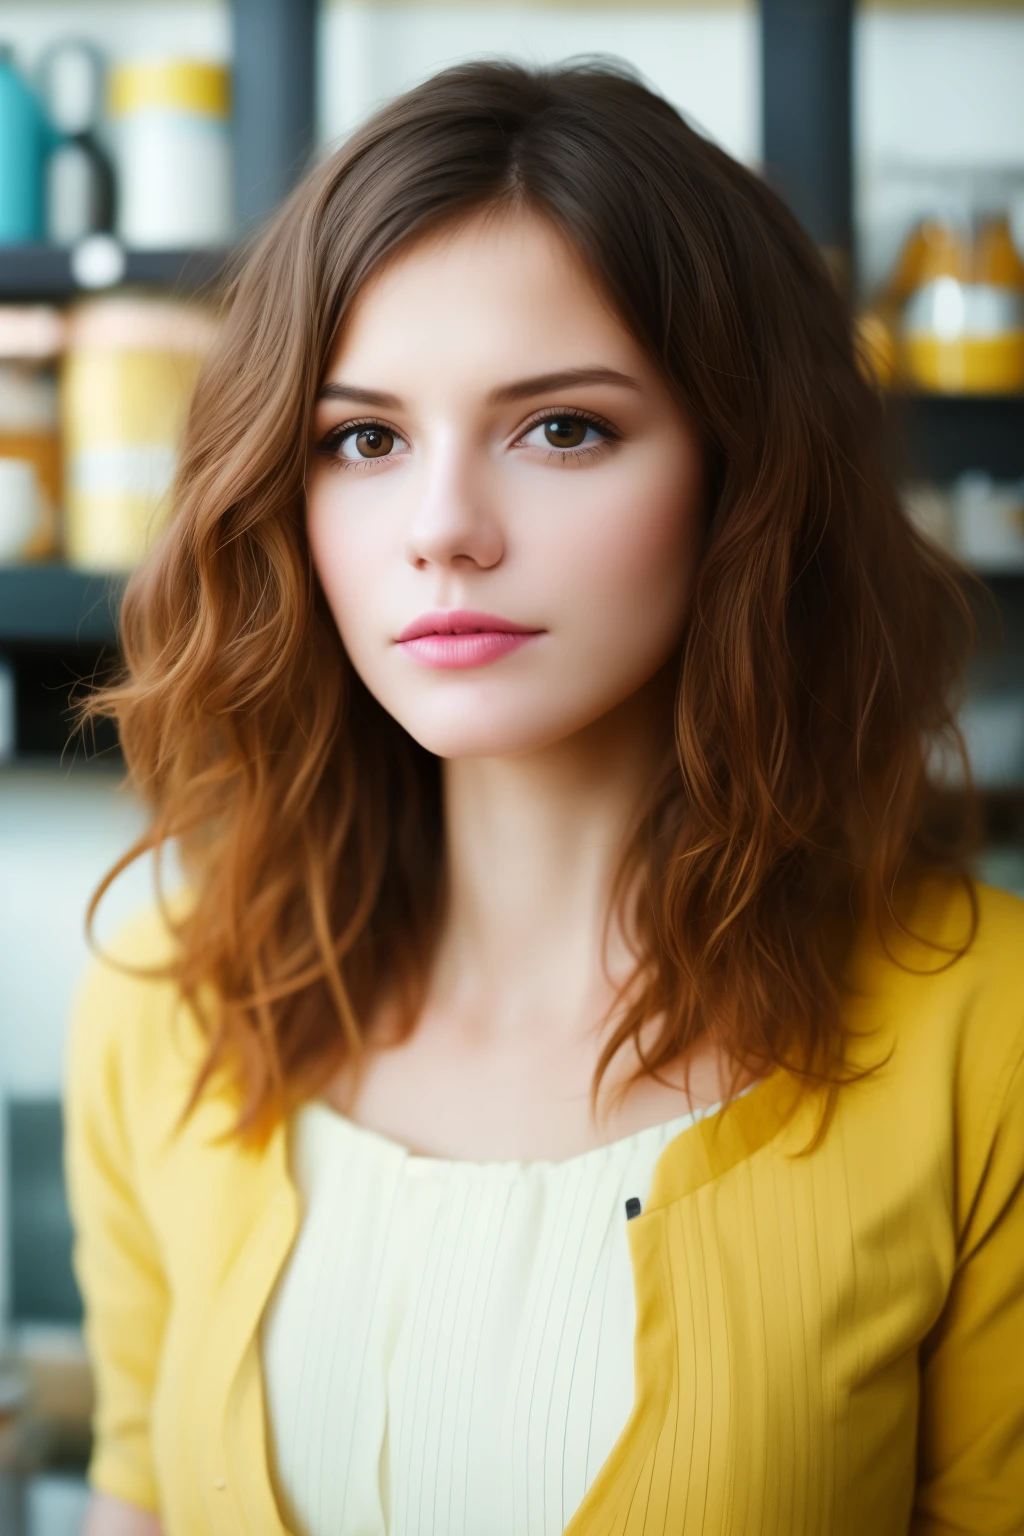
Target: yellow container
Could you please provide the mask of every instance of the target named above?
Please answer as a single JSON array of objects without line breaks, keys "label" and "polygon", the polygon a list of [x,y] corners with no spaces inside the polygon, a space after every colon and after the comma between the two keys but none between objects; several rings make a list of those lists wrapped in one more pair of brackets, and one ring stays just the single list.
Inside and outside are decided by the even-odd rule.
[{"label": "yellow container", "polygon": [[35,518],[33,530],[19,557],[24,560],[49,559],[60,551],[59,513],[62,485],[57,378],[57,359],[64,343],[64,317],[48,306],[0,306],[0,459],[13,459],[29,463],[35,488]]},{"label": "yellow container", "polygon": [[914,228],[904,244],[886,288],[886,298],[901,303],[919,287],[940,276],[952,276],[961,281],[969,281],[972,274],[970,230],[955,223],[950,223],[934,218],[925,218]]},{"label": "yellow container", "polygon": [[969,220],[922,220],[905,245],[889,286],[889,298],[903,301],[898,371],[920,390],[940,393],[997,394],[1024,391],[1024,268],[1005,215],[995,214]]},{"label": "yellow container", "polygon": [[1008,287],[1024,292],[1024,264],[1016,248],[1007,216],[998,216],[986,219],[982,224],[976,239],[974,254],[974,279],[979,282]]},{"label": "yellow container", "polygon": [[960,394],[986,394],[1011,393],[1024,390],[1024,330],[1016,330],[990,337],[963,336],[952,340],[925,334],[907,334],[903,345],[906,373],[919,388],[934,392]]},{"label": "yellow container", "polygon": [[169,58],[119,62],[111,70],[108,99],[114,126],[114,147],[118,182],[117,233],[126,246],[137,249],[179,249],[230,245],[234,230],[230,112],[230,74],[227,65],[196,60]]},{"label": "yellow container", "polygon": [[166,300],[119,297],[82,304],[70,313],[61,391],[65,457],[65,544],[68,563],[89,570],[127,570],[136,564],[164,526],[188,405],[202,360],[214,333],[214,320],[203,309]]},{"label": "yellow container", "polygon": [[211,62],[183,59],[155,59],[115,63],[109,72],[108,103],[111,116],[117,118],[142,110],[166,109],[226,118],[230,111],[230,74],[227,66]]}]

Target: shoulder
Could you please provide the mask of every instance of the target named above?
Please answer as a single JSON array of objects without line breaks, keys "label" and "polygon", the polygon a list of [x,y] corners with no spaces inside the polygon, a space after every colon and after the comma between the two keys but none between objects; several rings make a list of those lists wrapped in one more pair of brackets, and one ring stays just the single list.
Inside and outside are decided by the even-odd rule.
[{"label": "shoulder", "polygon": [[[74,1204],[87,1224],[130,1186],[131,1200],[156,1237],[172,1290],[198,1286],[212,1296],[217,1286],[216,1273],[253,1224],[280,1174],[283,1134],[268,1159],[265,1143],[251,1146],[233,1134],[240,1105],[236,1085],[230,1075],[214,1074],[195,1099],[196,1082],[210,1052],[210,1035],[191,1007],[172,971],[181,944],[173,922],[189,899],[184,895],[161,910],[155,903],[115,929],[81,976],[68,1029],[64,1088],[66,1167]],[[216,998],[201,984],[198,999],[205,1023],[216,1028]]]},{"label": "shoulder", "polygon": [[1018,976],[1024,935],[1024,899],[979,881],[973,881],[974,906],[963,883],[947,880],[934,880],[924,883],[910,921],[924,936],[941,945],[958,946],[969,939],[972,916],[977,916],[973,936],[965,952],[965,972],[983,974],[993,983],[1006,984]]},{"label": "shoulder", "polygon": [[190,893],[183,890],[167,898],[162,908],[156,901],[117,926],[109,938],[99,943],[77,981],[68,1020],[64,1061],[64,1101],[70,1115],[80,1106],[91,1105],[94,1111],[144,1117],[153,1107],[153,1095],[171,1091],[179,1074],[171,1070],[175,1053],[183,1063],[194,1063],[200,1040],[195,1021],[182,1004],[176,982],[167,974],[179,948],[173,921],[190,904]]},{"label": "shoulder", "polygon": [[873,1135],[911,1136],[945,1151],[958,1168],[958,1193],[963,1196],[980,1181],[994,1144],[1007,1120],[1024,1114],[1024,900],[976,881],[970,890],[960,881],[932,879],[920,886],[912,904],[884,937],[866,936],[855,957],[848,1011],[851,1061],[859,1068],[870,1068],[870,1090],[849,1100],[873,1124]]},{"label": "shoulder", "polygon": [[1024,900],[976,881],[969,887],[951,879],[928,879],[883,934],[865,934],[856,951],[851,969],[852,1018],[894,1029],[902,1039],[919,1023],[937,1044],[939,1036],[956,1039],[958,1050],[972,1045],[972,1032],[983,1031],[990,1052],[998,1037],[1009,1051],[1024,1032],[1024,991],[1020,985],[1024,952]]}]

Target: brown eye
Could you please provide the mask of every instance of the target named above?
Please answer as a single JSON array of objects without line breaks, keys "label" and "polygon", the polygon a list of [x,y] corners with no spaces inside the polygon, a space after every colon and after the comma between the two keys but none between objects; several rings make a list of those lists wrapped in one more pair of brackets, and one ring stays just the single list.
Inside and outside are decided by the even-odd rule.
[{"label": "brown eye", "polygon": [[380,422],[366,421],[336,427],[328,433],[319,446],[330,459],[344,468],[359,470],[379,460],[395,457],[396,445],[407,446],[399,435]]},{"label": "brown eye", "polygon": [[559,413],[553,412],[536,421],[527,431],[522,440],[526,446],[548,450],[549,462],[556,463],[577,464],[593,458],[614,441],[617,435],[611,427],[588,415],[574,412]]},{"label": "brown eye", "polygon": [[588,423],[578,418],[570,417],[557,417],[548,419],[544,424],[545,435],[549,444],[554,447],[573,448],[581,446],[586,436]]},{"label": "brown eye", "polygon": [[351,435],[357,447],[360,457],[372,459],[385,456],[394,445],[394,435],[385,428],[377,426],[366,426]]}]

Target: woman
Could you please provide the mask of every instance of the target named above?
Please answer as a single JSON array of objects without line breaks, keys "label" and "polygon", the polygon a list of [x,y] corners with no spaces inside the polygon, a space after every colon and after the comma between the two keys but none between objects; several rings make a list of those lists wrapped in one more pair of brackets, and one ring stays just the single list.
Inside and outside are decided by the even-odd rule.
[{"label": "woman", "polygon": [[885,470],[879,398],[857,370],[849,315],[815,250],[776,196],[623,70],[597,61],[552,70],[486,62],[450,68],[386,107],[299,188],[239,275],[191,413],[172,522],[125,593],[125,676],[87,706],[117,717],[131,775],[152,806],[151,828],[95,892],[136,855],[178,839],[187,885],[126,928],[82,980],[67,1063],[67,1168],[97,1398],[89,1532],[437,1533],[1010,1532],[1024,1521],[1024,1325],[1024,1012],[1016,979],[1024,906],[971,882],[958,853],[928,836],[930,751],[957,738],[949,707],[966,637],[958,570],[905,521]]}]

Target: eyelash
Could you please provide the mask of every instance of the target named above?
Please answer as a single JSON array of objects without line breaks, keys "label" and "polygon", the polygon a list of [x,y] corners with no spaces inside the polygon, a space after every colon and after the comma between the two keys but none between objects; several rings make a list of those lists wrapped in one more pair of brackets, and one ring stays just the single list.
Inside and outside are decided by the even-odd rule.
[{"label": "eyelash", "polygon": [[[602,418],[578,408],[570,407],[558,410],[542,412],[527,423],[519,435],[523,436],[545,422],[568,418],[577,419],[592,427],[602,435],[602,442],[587,447],[561,450],[553,449],[547,450],[547,458],[562,464],[573,458],[577,463],[598,457],[614,442],[618,441],[619,435],[611,425]],[[333,465],[345,471],[351,470],[360,471],[388,459],[351,460],[342,458],[336,451],[342,440],[351,433],[367,427],[379,427],[391,433],[392,429],[376,417],[345,422],[331,429],[318,444],[318,449],[331,459]]]}]

